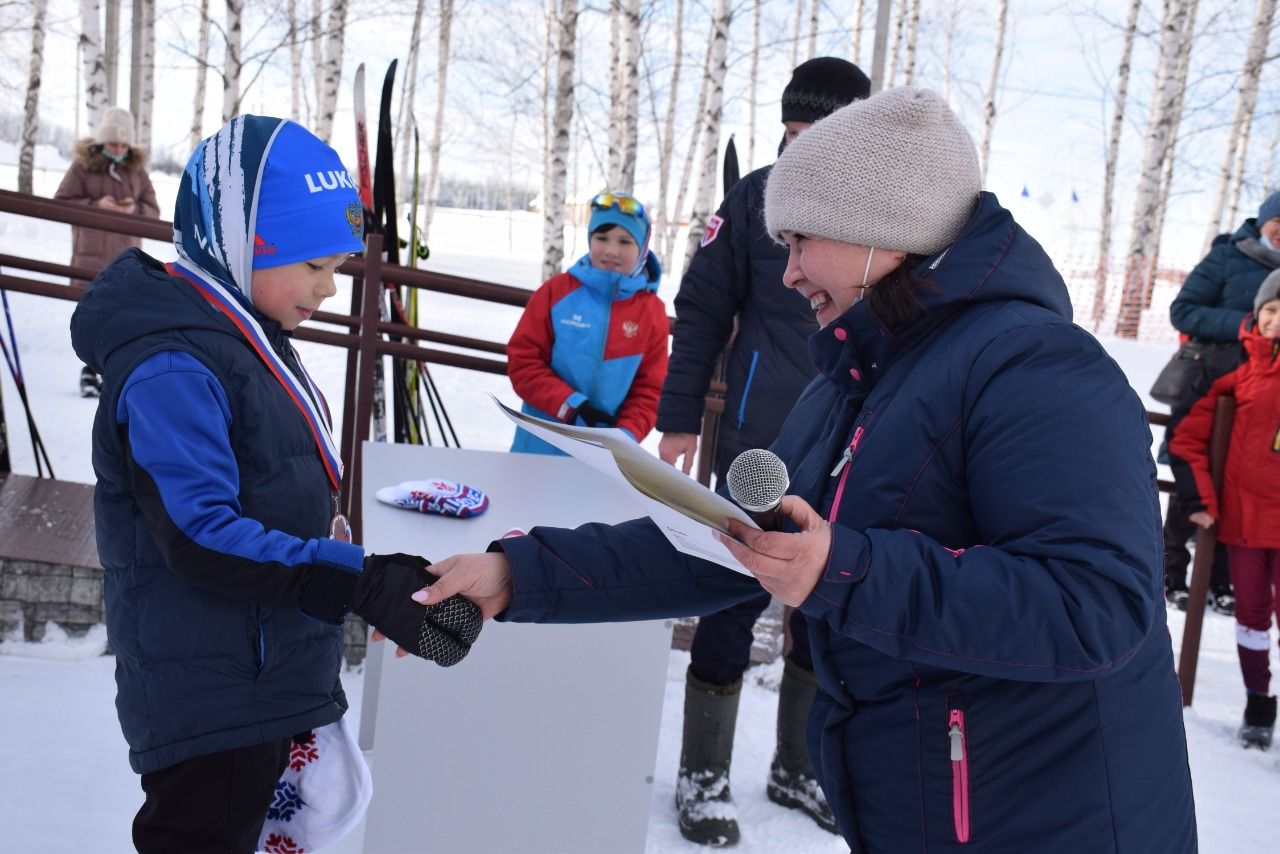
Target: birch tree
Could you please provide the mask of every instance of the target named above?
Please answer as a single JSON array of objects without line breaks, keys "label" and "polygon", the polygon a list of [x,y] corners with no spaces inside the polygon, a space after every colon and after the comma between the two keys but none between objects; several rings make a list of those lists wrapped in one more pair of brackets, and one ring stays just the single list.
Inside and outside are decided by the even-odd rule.
[{"label": "birch tree", "polygon": [[952,0],[944,27],[943,68],[943,98],[949,104],[951,103],[952,65],[952,57],[957,31],[959,27],[962,11],[961,0]]},{"label": "birch tree", "polygon": [[863,36],[864,0],[855,0],[852,25],[851,50],[851,60],[855,65],[859,65],[860,55],[860,47]]},{"label": "birch tree", "polygon": [[624,113],[621,168],[621,187],[630,192],[634,191],[636,162],[638,154],[639,94],[639,65],[642,46],[640,34],[641,15],[640,0],[623,0],[622,19],[623,44],[625,51],[625,59],[621,66],[622,80],[622,97]]},{"label": "birch tree", "polygon": [[610,42],[609,49],[609,105],[606,138],[606,187],[611,190],[621,190],[621,162],[625,119],[623,115],[622,90],[623,47],[622,42],[622,0],[610,0],[609,15]]},{"label": "birch tree", "polygon": [[1203,248],[1206,252],[1213,238],[1221,229],[1228,189],[1236,162],[1243,166],[1242,141],[1247,138],[1245,129],[1251,119],[1257,102],[1258,86],[1276,7],[1276,0],[1258,0],[1252,31],[1239,83],[1236,108],[1229,133],[1224,157],[1206,231]]},{"label": "birch tree", "polygon": [[1157,251],[1157,207],[1164,158],[1180,94],[1177,90],[1177,58],[1180,51],[1191,49],[1185,42],[1185,23],[1188,10],[1186,0],[1165,0],[1159,45],[1159,58],[1150,111],[1146,130],[1142,163],[1138,175],[1130,237],[1126,258],[1125,281],[1115,331],[1118,337],[1136,338],[1141,315],[1154,282],[1152,261]]},{"label": "birch tree", "polygon": [[732,14],[730,0],[716,0],[713,16],[705,73],[707,96],[700,119],[700,149],[702,157],[702,169],[690,219],[690,225],[682,269],[686,269],[701,239],[715,202],[717,168],[719,157],[719,144],[729,32]]},{"label": "birch tree", "polygon": [[203,117],[207,83],[209,40],[209,0],[200,0],[199,14],[200,22],[198,33],[196,61],[196,85],[195,89],[193,117],[189,135],[189,147],[192,151],[203,137]]},{"label": "birch tree", "polygon": [[[301,122],[302,92],[302,45],[298,31],[297,0],[288,0],[287,12],[288,22],[287,40],[289,46],[290,68],[290,118],[296,122]],[[207,23],[202,22],[202,27],[207,39]],[[207,7],[208,0],[201,0],[202,4]]]},{"label": "birch tree", "polygon": [[[140,75],[138,83],[139,98],[138,109],[134,116],[136,143],[145,150],[151,150],[155,86],[155,0],[141,0],[141,56],[138,70]],[[139,22],[134,22],[136,29]]]},{"label": "birch tree", "polygon": [[1191,52],[1190,47],[1194,42],[1195,25],[1199,0],[1189,0],[1184,28],[1183,43],[1187,48],[1179,52],[1175,68],[1175,89],[1178,94],[1174,106],[1174,118],[1168,136],[1162,169],[1161,183],[1157,199],[1157,224],[1155,234],[1156,256],[1153,260],[1152,267],[1158,266],[1159,251],[1176,162],[1176,150],[1189,74]]},{"label": "birch tree", "polygon": [[321,94],[317,109],[315,134],[327,143],[331,136],[341,78],[348,0],[334,0],[330,10],[325,38],[324,62],[318,73],[321,79]]},{"label": "birch tree", "polygon": [[758,90],[761,16],[763,0],[753,0],[753,7],[749,78],[748,117],[748,135],[745,173],[754,170],[755,139],[757,124]]},{"label": "birch tree", "polygon": [[120,0],[105,0],[105,23],[103,47],[103,55],[106,78],[106,103],[117,104],[119,69],[119,34]]},{"label": "birch tree", "polygon": [[225,54],[222,72],[223,90],[222,122],[225,123],[239,112],[240,92],[240,77],[242,64],[241,41],[242,13],[244,0],[226,0],[226,21],[224,33]]},{"label": "birch tree", "polygon": [[904,72],[903,85],[911,86],[915,80],[917,46],[920,15],[920,0],[909,0],[910,4],[908,19],[905,49]]},{"label": "birch tree", "polygon": [[81,26],[80,43],[87,125],[91,133],[96,129],[106,106],[106,75],[102,52],[102,42],[99,21],[100,6],[98,0],[80,0]]},{"label": "birch tree", "polygon": [[806,60],[817,56],[817,38],[819,27],[821,0],[811,0],[811,4],[810,8],[807,50],[805,58]]},{"label": "birch tree", "polygon": [[896,85],[896,79],[899,56],[901,52],[905,26],[905,19],[907,7],[909,0],[896,0],[897,13],[895,17],[893,33],[891,37],[892,46],[889,55],[889,68],[885,80],[885,87],[888,88]]},{"label": "birch tree", "polygon": [[675,116],[683,58],[683,20],[684,0],[675,0],[675,15],[673,32],[674,42],[672,70],[667,99],[665,119],[659,142],[659,190],[656,230],[660,244],[659,254],[664,268],[669,266],[673,230],[670,226],[671,218],[668,213],[668,196],[674,144],[674,132]]},{"label": "birch tree", "polygon": [[426,199],[424,216],[423,241],[427,238],[435,207],[435,189],[438,173],[444,123],[452,24],[454,16],[454,0],[439,0],[437,74],[436,100],[431,141],[428,150],[428,175],[424,190]]},{"label": "birch tree", "polygon": [[551,131],[551,145],[548,160],[550,166],[544,179],[543,202],[543,244],[545,248],[542,269],[542,280],[559,273],[564,255],[564,214],[570,138],[572,130],[574,89],[574,70],[576,54],[576,30],[578,15],[578,0],[561,0],[558,22],[556,67],[557,73],[554,114]]},{"label": "birch tree", "polygon": [[[416,0],[410,39],[409,52],[401,94],[399,117],[400,136],[398,173],[403,176],[409,176],[410,150],[413,126],[413,112],[416,96],[417,73],[420,51],[422,18],[426,0]],[[399,186],[410,193],[414,189],[408,182],[402,180]]]},{"label": "birch tree", "polygon": [[323,18],[321,0],[312,0],[312,14],[309,20],[309,27],[311,34],[312,77],[313,81],[315,110],[309,118],[309,124],[314,127],[322,99],[322,90],[323,84],[321,70],[324,64],[324,45]]},{"label": "birch tree", "polygon": [[17,184],[18,192],[29,194],[33,192],[33,177],[36,136],[39,125],[39,96],[42,80],[43,57],[47,11],[47,0],[33,0],[32,7],[33,14],[31,48],[19,154]]},{"label": "birch tree", "polygon": [[794,25],[791,46],[791,67],[794,68],[799,62],[799,48],[803,16],[803,4],[802,0],[793,0],[795,7]]},{"label": "birch tree", "polygon": [[1008,16],[1008,0],[999,0],[993,57],[983,111],[983,122],[980,152],[983,185],[985,186],[988,171],[991,141],[996,115],[995,97],[997,90]]},{"label": "birch tree", "polygon": [[1095,325],[1100,322],[1105,308],[1111,245],[1113,198],[1120,143],[1126,107],[1133,49],[1138,18],[1143,0],[1132,0],[1123,33],[1123,45],[1118,69],[1115,100],[1109,132],[1108,145],[1104,166],[1104,181],[1101,199],[1101,216],[1099,230],[1098,264],[1095,276],[1095,295],[1092,318]]},{"label": "birch tree", "polygon": [[1241,195],[1243,190],[1248,152],[1253,118],[1253,114],[1251,110],[1245,117],[1237,148],[1230,193],[1230,200],[1227,207],[1228,212],[1227,228],[1231,228],[1239,219]]}]

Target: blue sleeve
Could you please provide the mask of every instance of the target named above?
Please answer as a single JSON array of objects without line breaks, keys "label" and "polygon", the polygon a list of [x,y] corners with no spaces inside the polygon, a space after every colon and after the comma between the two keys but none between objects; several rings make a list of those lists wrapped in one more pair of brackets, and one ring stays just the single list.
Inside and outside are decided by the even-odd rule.
[{"label": "blue sleeve", "polygon": [[734,320],[746,298],[750,284],[749,247],[752,229],[749,218],[752,214],[748,193],[754,182],[745,177],[730,192],[716,214],[720,222],[712,240],[697,249],[683,277],[674,304],[677,320],[673,331],[670,358],[659,404],[657,427],[661,432],[699,433],[712,372],[733,331]]},{"label": "blue sleeve", "polygon": [[574,623],[642,620],[713,613],[763,592],[754,578],[678,552],[648,518],[613,525],[587,524],[576,529],[534,528],[529,535],[498,540],[491,549],[500,548],[509,559],[512,573],[512,600],[502,619],[518,622]]},{"label": "blue sleeve", "polygon": [[969,505],[981,542],[956,550],[914,530],[855,529],[835,525],[830,563],[801,611],[890,656],[970,673],[1023,681],[1070,681],[1090,679],[1123,666],[1163,620],[1161,530],[1150,435],[1142,407],[1117,366],[1086,333],[1066,324],[1055,327],[1031,326],[1000,336],[987,346],[969,372],[962,420],[948,441],[962,442]]},{"label": "blue sleeve", "polygon": [[1248,312],[1222,306],[1226,277],[1227,260],[1231,254],[1240,252],[1228,243],[1216,247],[1191,271],[1170,307],[1170,321],[1176,329],[1195,338],[1210,341],[1237,341],[1240,324]]},{"label": "blue sleeve", "polygon": [[334,622],[342,617],[350,591],[363,564],[364,550],[359,546],[327,539],[305,539],[265,528],[261,523],[242,514],[238,498],[240,486],[230,435],[232,416],[225,390],[205,365],[187,353],[167,350],[148,357],[128,376],[117,401],[116,421],[125,428],[128,452],[135,475],[135,495],[150,530],[171,569],[188,582],[233,598],[281,607],[296,606]]}]

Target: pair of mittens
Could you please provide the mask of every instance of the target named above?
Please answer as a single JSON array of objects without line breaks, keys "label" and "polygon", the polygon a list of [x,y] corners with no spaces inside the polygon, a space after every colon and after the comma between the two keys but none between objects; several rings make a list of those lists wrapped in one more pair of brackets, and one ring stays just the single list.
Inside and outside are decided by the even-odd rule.
[{"label": "pair of mittens", "polygon": [[461,518],[476,516],[488,510],[489,498],[483,491],[458,482],[442,479],[404,481],[398,485],[379,489],[375,494],[378,500],[391,505],[424,513],[430,513]]}]

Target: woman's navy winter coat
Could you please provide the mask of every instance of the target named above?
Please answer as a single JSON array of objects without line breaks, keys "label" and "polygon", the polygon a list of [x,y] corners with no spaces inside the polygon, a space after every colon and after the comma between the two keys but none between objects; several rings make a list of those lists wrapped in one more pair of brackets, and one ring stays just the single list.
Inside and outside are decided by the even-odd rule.
[{"label": "woman's navy winter coat", "polygon": [[1259,241],[1260,236],[1257,220],[1251,218],[1245,220],[1229,240],[1213,247],[1188,276],[1170,307],[1170,316],[1173,327],[1197,340],[1235,343],[1242,321],[1253,312],[1253,300],[1261,283],[1273,267],[1248,255],[1238,247],[1241,242],[1247,240]]},{"label": "woman's navy winter coat", "polygon": [[[336,721],[348,707],[338,676],[343,647],[341,627],[304,614],[308,569],[317,562],[360,572],[362,549],[325,538],[332,510],[330,484],[306,420],[229,319],[211,306],[185,281],[136,249],[125,252],[96,278],[72,317],[72,337],[78,355],[105,379],[93,434],[96,533],[104,580],[108,636],[116,659],[117,709],[134,771],[147,774],[200,755],[277,740]],[[277,324],[258,315],[259,322],[290,370],[299,371],[288,337]]]},{"label": "woman's navy winter coat", "polygon": [[[863,302],[813,337],[810,347],[821,374],[801,396],[774,445],[791,473],[791,488],[833,522],[830,562],[805,603],[819,690],[810,718],[810,754],[843,836],[854,852],[1060,852],[1180,854],[1196,849],[1195,817],[1180,704],[1162,595],[1160,519],[1146,414],[1120,370],[1093,338],[1071,323],[1067,289],[1046,255],[989,193],[955,244],[915,270],[937,289],[922,291],[925,315],[895,335],[881,326]],[[574,531],[544,528],[500,543],[513,565],[513,595],[506,620],[576,622],[708,613],[760,592],[754,579],[678,553],[646,519],[615,526],[589,525]]]}]

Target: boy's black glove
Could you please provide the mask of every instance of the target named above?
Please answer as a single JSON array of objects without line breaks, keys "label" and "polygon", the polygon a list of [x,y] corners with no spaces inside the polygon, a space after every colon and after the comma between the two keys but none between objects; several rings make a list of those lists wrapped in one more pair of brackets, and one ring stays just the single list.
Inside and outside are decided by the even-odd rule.
[{"label": "boy's black glove", "polygon": [[610,427],[615,426],[616,420],[614,416],[594,406],[589,400],[584,400],[575,411],[576,416],[581,419],[588,427]]},{"label": "boy's black glove", "polygon": [[438,578],[425,569],[431,564],[422,557],[404,554],[367,555],[353,593],[352,610],[405,650],[446,667],[456,664],[466,656],[481,630],[483,619],[477,605],[457,594],[438,604],[423,606],[410,599],[411,594],[434,583]]}]

